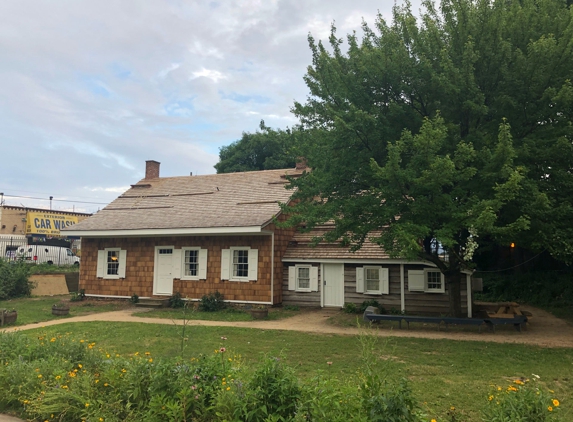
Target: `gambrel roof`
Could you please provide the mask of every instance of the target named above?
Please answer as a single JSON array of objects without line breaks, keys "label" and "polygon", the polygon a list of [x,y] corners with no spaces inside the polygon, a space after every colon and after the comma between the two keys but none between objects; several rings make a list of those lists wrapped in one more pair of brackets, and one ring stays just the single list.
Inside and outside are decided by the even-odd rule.
[{"label": "gambrel roof", "polygon": [[226,229],[256,227],[261,228],[281,212],[279,203],[287,203],[293,192],[284,188],[288,182],[286,176],[299,176],[304,170],[288,169],[234,173],[196,176],[146,178],[137,183],[103,209],[89,218],[73,226],[66,234],[72,236],[83,236],[111,234],[116,230],[124,234],[144,235],[159,231],[163,234],[214,232],[206,229],[218,229],[224,234]]}]

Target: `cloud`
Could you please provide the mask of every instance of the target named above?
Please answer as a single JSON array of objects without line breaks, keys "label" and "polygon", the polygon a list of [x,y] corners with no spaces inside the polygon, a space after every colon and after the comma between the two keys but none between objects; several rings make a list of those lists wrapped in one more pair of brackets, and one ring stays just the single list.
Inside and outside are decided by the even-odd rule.
[{"label": "cloud", "polygon": [[[116,188],[132,184],[142,178],[145,160],[156,159],[162,163],[161,173],[169,176],[212,173],[220,147],[240,138],[243,131],[255,131],[263,118],[268,126],[283,127],[297,123],[290,111],[294,100],[304,101],[309,92],[302,79],[312,58],[306,39],[310,31],[315,38],[326,40],[334,20],[341,36],[354,30],[359,32],[363,16],[371,25],[378,10],[387,18],[393,3],[370,0],[239,0],[231,2],[203,0],[184,2],[173,0],[123,0],[48,1],[20,0],[0,2],[0,112],[1,142],[0,190],[15,195],[25,191],[95,202],[109,202],[117,195]],[[81,205],[94,212],[102,205]]]}]

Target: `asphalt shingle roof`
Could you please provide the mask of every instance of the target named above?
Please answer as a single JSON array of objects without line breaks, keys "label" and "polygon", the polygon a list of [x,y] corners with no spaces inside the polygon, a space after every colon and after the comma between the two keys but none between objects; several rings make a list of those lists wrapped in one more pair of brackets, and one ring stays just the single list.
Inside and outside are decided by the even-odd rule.
[{"label": "asphalt shingle roof", "polygon": [[284,188],[287,182],[285,175],[296,176],[301,174],[303,170],[289,169],[250,172],[143,179],[103,209],[89,218],[73,226],[70,230],[79,231],[196,228],[262,226],[280,212],[279,202],[287,203],[293,191]]}]

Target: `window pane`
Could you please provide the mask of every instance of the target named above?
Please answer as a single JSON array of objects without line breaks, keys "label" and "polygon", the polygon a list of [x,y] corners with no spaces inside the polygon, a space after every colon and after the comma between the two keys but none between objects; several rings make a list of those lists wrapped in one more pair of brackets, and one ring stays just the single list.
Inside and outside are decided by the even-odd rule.
[{"label": "window pane", "polygon": [[441,289],[442,287],[441,277],[441,273],[437,271],[427,272],[428,282],[428,289]]},{"label": "window pane", "polygon": [[118,275],[119,261],[119,251],[108,251],[107,256],[107,275]]},{"label": "window pane", "polygon": [[248,250],[233,250],[233,277],[248,277]]},{"label": "window pane", "polygon": [[379,283],[379,278],[380,272],[379,268],[366,268],[365,271],[365,277],[366,291],[378,291],[380,290]]},{"label": "window pane", "polygon": [[310,268],[306,267],[301,267],[299,268],[298,269],[298,288],[301,289],[310,289]]},{"label": "window pane", "polygon": [[185,253],[185,263],[184,261],[185,276],[197,276],[198,266],[198,250],[186,250]]}]

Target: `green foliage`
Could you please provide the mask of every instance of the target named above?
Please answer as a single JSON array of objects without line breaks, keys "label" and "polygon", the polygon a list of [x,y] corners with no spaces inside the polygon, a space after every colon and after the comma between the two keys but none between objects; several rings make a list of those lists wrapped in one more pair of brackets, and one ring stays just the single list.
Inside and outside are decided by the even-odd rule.
[{"label": "green foliage", "polygon": [[367,300],[363,301],[359,308],[358,313],[364,313],[366,309],[370,306],[372,306],[378,308],[380,314],[386,314],[386,311],[384,307],[380,305],[378,301],[374,299],[370,299],[372,300]]},{"label": "green foliage", "polygon": [[139,296],[135,293],[133,293],[129,300],[130,302],[130,303],[134,304],[139,303]]},{"label": "green foliage", "polygon": [[71,295],[70,301],[75,302],[84,300],[86,296],[85,293],[85,289],[80,289],[80,291],[78,292],[72,292]]},{"label": "green foliage", "polygon": [[[357,249],[372,231],[387,228],[376,240],[391,256],[430,260],[443,272],[450,287],[452,314],[460,314],[460,269],[471,268],[472,255],[487,234],[499,242],[516,241],[535,249],[546,248],[565,261],[573,259],[573,227],[566,221],[573,221],[573,175],[570,164],[573,160],[573,85],[572,16],[565,1],[444,1],[438,10],[431,2],[423,2],[419,19],[408,4],[395,6],[391,25],[379,16],[374,29],[364,25],[362,40],[355,34],[347,35],[348,49],[344,49],[334,27],[327,47],[309,37],[313,60],[304,79],[311,93],[306,103],[295,103],[294,110],[304,129],[312,133],[313,142],[304,144],[302,152],[313,172],[291,181],[296,206],[283,208],[294,213],[289,224],[305,223],[306,230],[332,220],[336,228],[323,237],[328,241],[338,241]],[[440,259],[446,252],[449,260]]]},{"label": "green foliage", "polygon": [[79,273],[79,265],[56,265],[45,263],[38,264],[29,264],[30,270],[30,274],[51,274],[56,273],[54,274],[65,273]]},{"label": "green foliage", "polygon": [[299,311],[300,309],[301,308],[297,305],[286,305],[282,307],[286,311]]},{"label": "green foliage", "polygon": [[29,296],[33,287],[33,283],[29,281],[30,271],[30,266],[23,261],[6,261],[0,258],[0,300]]},{"label": "green foliage", "polygon": [[344,312],[351,314],[354,314],[359,313],[359,309],[357,305],[353,303],[349,302],[345,302],[347,303],[344,303],[343,308]]},{"label": "green foliage", "polygon": [[182,308],[184,307],[186,302],[183,298],[180,292],[175,292],[169,299],[169,306],[172,308]]},{"label": "green foliage", "polygon": [[213,312],[224,309],[226,306],[223,294],[217,291],[202,296],[199,305],[199,310],[206,312]]},{"label": "green foliage", "polygon": [[275,130],[265,126],[262,120],[259,128],[262,130],[254,133],[243,133],[242,138],[229,145],[220,148],[219,157],[219,162],[214,166],[218,173],[225,173],[289,168],[295,167],[297,152],[296,145],[301,134],[298,128],[288,129],[284,131],[279,129]]},{"label": "green foliage", "polygon": [[531,381],[528,379],[523,381],[517,380],[506,388],[498,387],[492,390],[488,397],[488,405],[483,412],[483,420],[489,422],[511,422],[515,421],[532,422],[538,422],[559,420],[558,416],[560,409],[560,404],[555,395],[539,384],[537,376],[533,375]]}]

